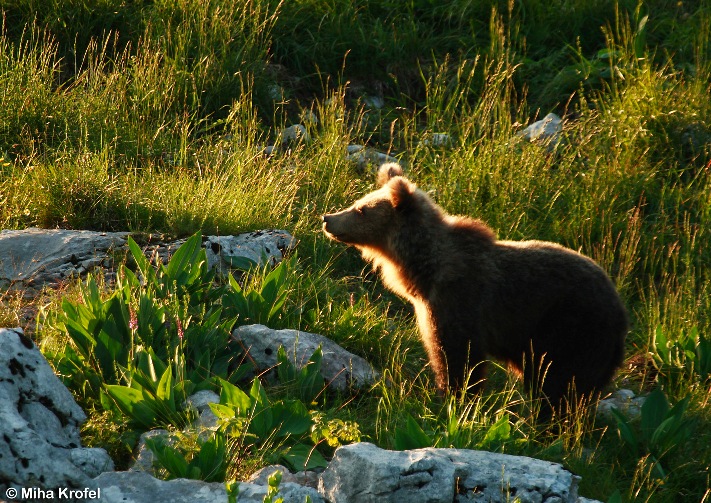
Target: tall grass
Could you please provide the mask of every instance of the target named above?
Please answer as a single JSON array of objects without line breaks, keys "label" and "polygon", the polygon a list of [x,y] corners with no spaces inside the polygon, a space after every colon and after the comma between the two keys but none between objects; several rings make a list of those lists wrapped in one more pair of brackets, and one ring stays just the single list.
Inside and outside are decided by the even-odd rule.
[{"label": "tall grass", "polygon": [[[330,404],[341,416],[355,419],[370,440],[391,449],[412,417],[437,446],[483,447],[560,461],[583,476],[582,495],[606,500],[617,490],[626,501],[709,500],[711,406],[708,385],[688,378],[672,384],[652,367],[653,337],[659,328],[672,340],[694,328],[707,337],[711,330],[709,230],[711,226],[711,107],[709,100],[711,9],[701,2],[451,2],[446,6],[425,1],[307,2],[188,0],[177,2],[21,2],[0,2],[5,19],[0,44],[0,225],[7,229],[34,226],[161,232],[181,237],[196,232],[226,234],[269,227],[288,228],[299,240],[299,267],[287,307],[298,328],[320,332],[369,359],[382,371],[383,381],[357,397],[333,398]],[[449,212],[484,218],[502,239],[549,239],[577,249],[599,261],[616,282],[632,318],[625,365],[614,385],[644,392],[660,384],[673,403],[690,394],[695,441],[670,460],[670,473],[664,481],[655,477],[643,460],[625,455],[614,426],[580,413],[556,431],[542,432],[536,420],[536,405],[504,370],[494,367],[486,393],[481,397],[436,397],[410,308],[385,289],[355,253],[326,240],[320,232],[320,215],[345,206],[374,187],[373,173],[360,171],[346,160],[345,147],[353,143],[370,145],[399,156],[412,179]],[[305,110],[314,111],[320,122],[309,126],[312,141],[287,146],[277,155],[267,158],[262,149],[276,140],[280,128],[298,121]],[[556,145],[530,143],[517,136],[523,127],[552,110],[565,117],[562,136]],[[8,294],[1,296],[3,324],[19,324],[24,301]],[[506,414],[511,421],[508,436],[497,444],[484,442],[486,431]],[[363,94],[383,95],[386,105],[379,111],[363,104]],[[426,142],[434,133],[450,135],[446,146]],[[101,418],[94,418],[91,435],[101,436]]]}]

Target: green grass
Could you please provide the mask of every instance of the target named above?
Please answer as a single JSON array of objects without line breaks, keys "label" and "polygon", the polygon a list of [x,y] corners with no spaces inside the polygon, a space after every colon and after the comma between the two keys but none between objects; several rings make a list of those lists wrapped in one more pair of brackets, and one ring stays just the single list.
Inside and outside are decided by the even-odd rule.
[{"label": "green grass", "polygon": [[[0,224],[2,228],[47,227],[158,232],[183,237],[199,230],[206,234],[230,234],[263,228],[286,228],[299,239],[298,264],[284,317],[296,328],[322,333],[369,360],[383,371],[383,382],[355,397],[331,397],[324,405],[329,414],[357,422],[365,438],[390,449],[411,415],[438,446],[479,447],[488,428],[508,412],[511,422],[510,437],[491,449],[559,461],[583,476],[582,495],[607,501],[617,490],[624,501],[708,501],[711,494],[711,392],[692,375],[673,381],[651,368],[652,337],[659,326],[671,340],[695,327],[702,336],[711,336],[711,148],[710,55],[711,8],[703,2],[647,1],[457,2],[309,0],[300,2],[199,0],[128,2],[121,0],[49,2],[0,0],[4,20],[0,43]],[[668,477],[656,479],[643,456],[631,456],[621,444],[615,426],[576,415],[559,433],[541,432],[530,401],[509,374],[497,368],[482,399],[437,398],[409,306],[385,290],[355,252],[327,240],[320,231],[320,214],[344,207],[374,187],[373,173],[359,171],[345,159],[345,146],[364,143],[398,156],[407,167],[409,176],[450,212],[481,217],[504,239],[548,239],[591,255],[613,276],[632,317],[625,363],[613,385],[645,392],[660,384],[673,404],[689,395],[693,440],[668,459]],[[269,159],[261,153],[283,127],[297,122],[305,109],[317,113],[319,124],[311,127],[312,141]],[[522,127],[552,111],[566,116],[562,140],[554,150],[516,140]],[[115,446],[122,435],[102,412],[93,412],[87,439],[125,457],[126,450]],[[0,320],[5,327],[23,323],[27,300],[10,293],[0,294]],[[52,298],[43,297],[31,306],[49,314],[58,309],[61,294],[76,298],[76,285]],[[434,147],[422,141],[435,132],[451,134],[451,145]],[[358,101],[365,95],[383,95],[385,108],[373,111]],[[61,335],[41,326],[35,338],[56,341]],[[267,457],[239,462],[246,467],[271,461]]]}]

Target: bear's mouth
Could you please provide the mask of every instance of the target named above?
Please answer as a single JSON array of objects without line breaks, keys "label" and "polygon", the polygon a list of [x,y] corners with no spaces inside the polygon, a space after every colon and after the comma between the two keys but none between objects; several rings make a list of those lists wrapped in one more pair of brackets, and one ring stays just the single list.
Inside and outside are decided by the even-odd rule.
[{"label": "bear's mouth", "polygon": [[326,225],[324,222],[323,229],[324,232],[330,239],[338,241],[342,241],[342,237],[341,239],[342,234],[338,234],[330,232],[326,227]]},{"label": "bear's mouth", "polygon": [[346,235],[343,233],[337,233],[330,231],[327,227],[327,222],[324,222],[322,228],[323,226],[323,231],[329,239],[330,239],[341,242],[346,242]]}]

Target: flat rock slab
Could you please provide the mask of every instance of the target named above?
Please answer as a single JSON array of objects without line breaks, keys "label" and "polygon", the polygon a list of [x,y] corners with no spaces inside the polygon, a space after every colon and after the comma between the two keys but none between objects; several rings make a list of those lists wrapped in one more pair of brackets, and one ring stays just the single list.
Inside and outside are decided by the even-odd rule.
[{"label": "flat rock slab", "polygon": [[257,324],[238,327],[233,331],[232,338],[248,352],[258,371],[264,371],[274,368],[277,364],[278,347],[284,347],[288,357],[295,365],[297,369],[303,368],[320,345],[323,353],[321,375],[329,385],[342,392],[351,387],[361,387],[373,384],[378,379],[378,374],[366,360],[347,351],[334,342],[321,335],[290,329],[274,330],[262,325]]},{"label": "flat rock slab", "polygon": [[[224,484],[182,479],[176,479],[168,481],[159,480],[144,472],[114,472],[102,474],[93,480],[93,486],[100,489],[99,497],[91,501],[99,503],[210,503],[227,501],[227,493]],[[279,497],[283,498],[284,503],[303,503],[308,495],[313,503],[324,503],[324,500],[315,489],[291,483],[282,483],[279,487]],[[268,491],[268,487],[249,483],[240,483],[237,501],[241,503],[262,503]]]},{"label": "flat rock slab", "polygon": [[[113,267],[113,252],[127,249],[126,244],[129,232],[104,232],[30,228],[23,230],[4,230],[0,232],[0,288],[17,287],[34,290],[75,277],[79,277],[95,267]],[[263,230],[231,236],[205,236],[203,240],[209,266],[217,269],[219,273],[253,264],[264,265],[268,263],[275,264],[282,260],[285,252],[296,246],[296,240],[286,230]],[[185,239],[165,243],[161,242],[143,248],[148,257],[159,256],[165,264]]]},{"label": "flat rock slab", "polygon": [[108,256],[110,250],[124,246],[128,233],[105,233],[101,232],[30,228],[23,230],[4,230],[0,232],[0,287],[5,288],[15,283],[23,283],[27,286],[37,287],[66,278],[101,264]]},{"label": "flat rock slab", "polygon": [[387,451],[368,443],[358,443],[338,448],[330,464],[320,477],[319,491],[327,500],[335,502],[397,502],[420,503],[503,502],[514,501],[542,503],[574,503],[578,501],[577,489],[580,478],[558,464],[529,458],[474,450],[429,448],[407,451]]}]

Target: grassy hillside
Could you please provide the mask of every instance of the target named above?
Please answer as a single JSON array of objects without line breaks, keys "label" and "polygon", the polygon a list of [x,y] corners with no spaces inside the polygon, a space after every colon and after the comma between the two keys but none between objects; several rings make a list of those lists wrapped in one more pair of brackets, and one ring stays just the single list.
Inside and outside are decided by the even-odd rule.
[{"label": "grassy hillside", "polygon": [[[263,228],[286,228],[301,240],[283,312],[277,324],[325,334],[385,370],[382,384],[356,397],[332,397],[318,405],[331,417],[358,422],[362,437],[388,448],[403,446],[397,435],[414,421],[436,446],[481,447],[556,460],[583,476],[582,495],[608,501],[708,501],[711,496],[711,393],[709,389],[711,322],[711,119],[711,8],[706,1],[437,1],[255,0],[80,0],[0,0],[0,224],[3,228],[46,227],[157,232],[182,237],[195,233],[230,234]],[[347,144],[367,145],[399,158],[412,178],[450,212],[483,218],[505,239],[548,239],[593,256],[614,278],[632,317],[626,362],[613,387],[645,392],[660,387],[673,405],[688,400],[675,447],[668,453],[650,438],[631,449],[618,425],[581,416],[555,433],[540,434],[530,402],[503,370],[495,372],[485,398],[437,398],[408,305],[387,292],[354,252],[327,240],[320,231],[320,215],[345,206],[374,187],[373,171],[360,169],[345,158]],[[126,434],[94,403],[75,390],[92,414],[86,440],[125,453]],[[551,111],[565,118],[560,142],[553,146],[522,141],[516,133]],[[319,119],[307,125],[311,141],[293,143],[275,156],[263,155],[284,127],[301,122],[308,111]],[[1,293],[3,324],[16,325],[27,300]],[[49,292],[39,303],[50,319],[62,300]],[[37,340],[62,340],[63,335],[47,325],[38,327]],[[504,422],[509,429],[493,444],[484,434]],[[270,460],[268,454],[241,462],[235,472]],[[432,134],[448,134],[451,142],[433,146]],[[68,285],[63,294],[77,299],[78,285]]]}]

